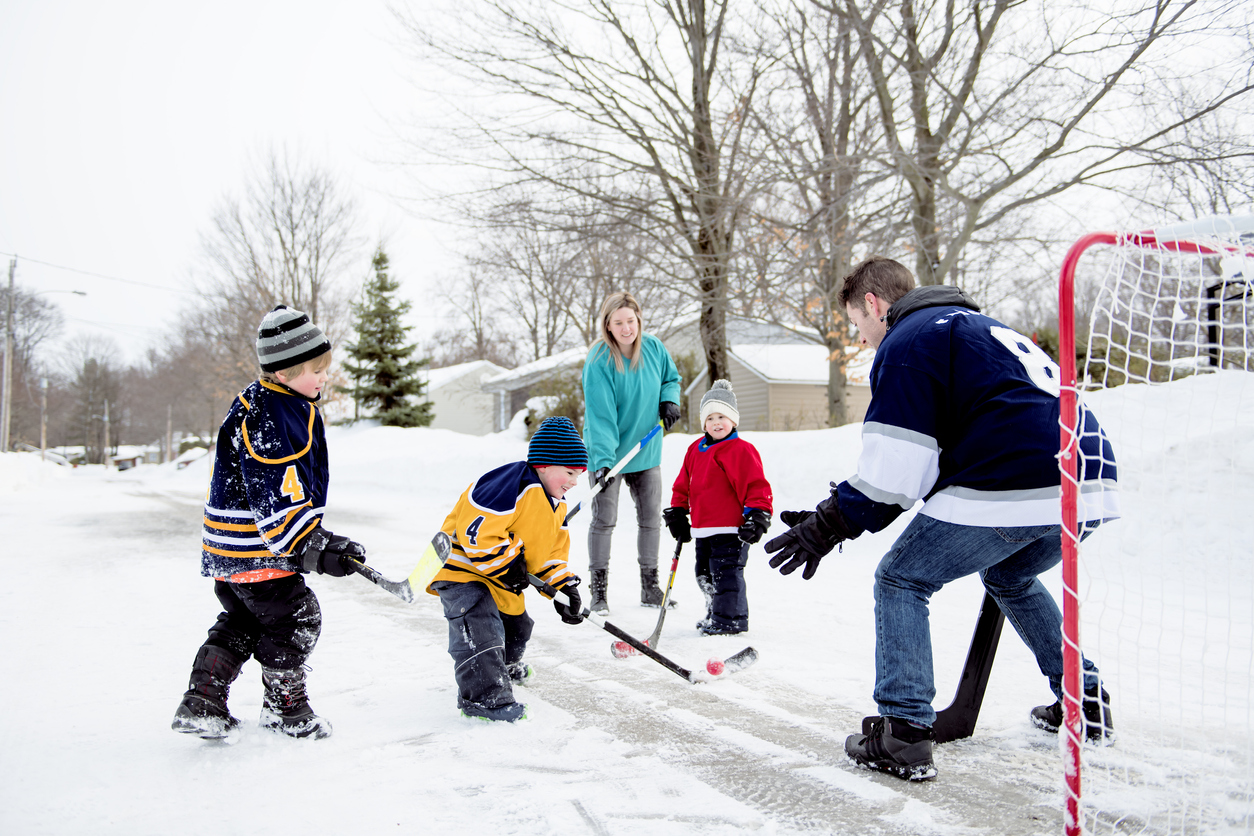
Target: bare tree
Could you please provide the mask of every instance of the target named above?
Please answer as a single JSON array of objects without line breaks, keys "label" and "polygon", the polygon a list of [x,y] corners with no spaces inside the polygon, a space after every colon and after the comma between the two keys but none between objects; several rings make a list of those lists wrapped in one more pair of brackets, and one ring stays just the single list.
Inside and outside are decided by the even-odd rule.
[{"label": "bare tree", "polygon": [[241,196],[225,196],[202,239],[204,257],[200,285],[203,298],[185,310],[178,333],[189,337],[204,363],[216,401],[230,397],[256,375],[255,343],[258,323],[277,304],[286,304],[308,313],[336,345],[349,331],[348,305],[359,277],[365,275],[368,264],[358,258],[361,240],[355,237],[356,213],[353,203],[327,171],[303,163],[284,152],[272,152],[256,166]]},{"label": "bare tree", "polygon": [[1040,0],[874,0],[864,6],[857,0],[832,0],[831,9],[847,17],[857,32],[860,54],[875,91],[886,144],[882,163],[908,183],[916,274],[922,284],[943,283],[974,236],[1032,205],[1080,185],[1118,186],[1143,169],[1232,158],[1251,153],[1247,131],[1200,147],[1190,139],[1189,130],[1245,103],[1254,87],[1245,3],[1150,0],[1063,7]]},{"label": "bare tree", "polygon": [[[729,269],[736,231],[749,190],[742,147],[745,105],[752,97],[759,71],[751,66],[733,74],[723,64],[723,41],[729,27],[729,0],[592,0],[578,3],[547,0],[487,0],[457,7],[457,21],[434,27],[428,16],[398,15],[413,39],[464,76],[486,84],[497,94],[516,96],[517,110],[493,100],[491,115],[471,116],[478,142],[467,162],[497,166],[509,184],[539,186],[563,198],[596,202],[606,217],[632,224],[670,256],[670,278],[688,287],[701,312],[700,328],[710,375],[727,376],[725,321]],[[562,216],[560,201],[553,214]]]}]

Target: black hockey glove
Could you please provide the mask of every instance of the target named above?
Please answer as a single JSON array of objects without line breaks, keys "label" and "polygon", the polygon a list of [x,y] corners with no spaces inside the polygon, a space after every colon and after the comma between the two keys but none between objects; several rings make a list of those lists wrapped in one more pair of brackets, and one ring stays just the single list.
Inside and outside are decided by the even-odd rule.
[{"label": "black hockey glove", "polygon": [[664,401],[659,404],[659,417],[663,423],[663,428],[664,432],[669,432],[671,428],[678,420],[681,416],[681,412],[680,408],[675,402]]},{"label": "black hockey glove", "polygon": [[841,542],[856,536],[840,512],[835,492],[816,507],[816,511],[785,511],[780,514],[780,520],[791,527],[788,531],[766,543],[764,548],[768,553],[775,553],[769,560],[770,568],[778,568],[781,574],[788,575],[804,564],[803,579],[810,580],[817,570],[820,560]]},{"label": "black hockey glove", "polygon": [[742,541],[748,544],[753,544],[758,542],[766,532],[770,525],[770,515],[764,509],[750,509],[745,514],[743,523],[738,529],[737,534]]},{"label": "black hockey glove", "polygon": [[688,509],[678,507],[669,507],[663,511],[663,518],[670,533],[677,543],[685,543],[692,540]]},{"label": "black hockey glove", "polygon": [[524,592],[529,587],[528,574],[525,559],[525,551],[520,551],[519,555],[509,564],[505,572],[495,577],[511,592],[517,594]]},{"label": "black hockey glove", "polygon": [[362,545],[344,536],[336,535],[319,525],[305,539],[299,562],[304,572],[314,572],[335,577],[344,577],[352,572],[351,561],[364,562],[365,550]]},{"label": "black hockey glove", "polygon": [[580,624],[584,619],[582,612],[582,602],[577,588],[580,582],[578,576],[574,576],[565,584],[559,588],[559,592],[564,592],[569,597],[571,602],[569,606],[563,603],[560,595],[555,597],[553,602],[557,612],[564,622],[568,624]]},{"label": "black hockey glove", "polygon": [[592,476],[593,485],[599,485],[602,491],[608,488],[613,481],[615,477],[608,476],[610,468],[603,467],[597,469]]}]

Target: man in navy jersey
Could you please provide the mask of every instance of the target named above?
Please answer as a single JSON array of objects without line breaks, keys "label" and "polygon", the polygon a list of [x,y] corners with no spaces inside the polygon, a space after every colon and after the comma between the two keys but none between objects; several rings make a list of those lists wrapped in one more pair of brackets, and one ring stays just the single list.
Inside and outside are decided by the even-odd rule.
[{"label": "man in navy jersey", "polygon": [[[964,292],[953,286],[915,287],[910,270],[892,259],[874,257],[859,264],[845,280],[839,298],[864,343],[877,349],[870,376],[872,397],[862,430],[863,447],[855,476],[834,488],[815,510],[779,514],[790,530],[766,544],[771,566],[788,575],[804,564],[803,578],[811,579],[821,558],[844,540],[883,529],[920,499],[925,503],[877,567],[874,589],[876,620],[876,699],[880,716],[869,735],[850,735],[845,750],[858,764],[913,781],[936,776],[932,757],[935,690],[928,613],[929,598],[947,582],[976,572],[1029,648],[1059,701],[1063,671],[1060,610],[1038,576],[1061,562],[1060,474],[1056,459],[1059,447],[1059,368],[1030,340],[984,314]],[[1118,514],[1114,453],[1092,414],[1085,410],[1079,519],[1085,533]],[[1109,699],[1092,664],[1085,659],[1085,728],[1089,740],[1101,741],[1110,735]],[[1063,717],[1060,701],[1031,711],[1033,724],[1056,733]]]}]

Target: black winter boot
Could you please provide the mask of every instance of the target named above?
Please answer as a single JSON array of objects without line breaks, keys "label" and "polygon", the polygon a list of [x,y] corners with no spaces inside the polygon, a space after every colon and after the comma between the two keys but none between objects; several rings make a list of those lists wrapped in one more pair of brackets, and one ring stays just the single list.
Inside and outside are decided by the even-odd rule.
[{"label": "black winter boot", "polygon": [[931,729],[916,727],[899,718],[877,717],[872,720],[870,734],[849,735],[845,743],[846,752],[858,765],[893,775],[904,780],[919,781],[935,778],[938,773],[932,760],[933,734]]},{"label": "black winter boot", "polygon": [[[658,585],[658,572],[656,567],[649,568],[641,567],[641,606],[655,608],[660,608],[665,597],[663,592]],[[668,608],[674,608],[678,603],[672,596],[667,603]]]},{"label": "black winter boot", "polygon": [[[1115,740],[1109,694],[1104,688],[1097,686],[1085,689],[1085,695],[1082,701],[1083,731],[1087,742],[1102,745],[1110,745]],[[1031,721],[1036,727],[1056,734],[1063,724],[1065,717],[1063,706],[1058,701],[1051,705],[1035,707],[1030,713]]]},{"label": "black winter boot", "polygon": [[592,570],[591,574],[590,589],[591,598],[589,606],[591,612],[600,616],[606,616],[610,614],[608,607],[607,598],[608,570]]},{"label": "black winter boot", "polygon": [[237,678],[245,659],[224,648],[213,645],[205,645],[200,648],[194,662],[189,682],[189,687],[176,711],[171,727],[178,732],[197,735],[205,739],[223,739],[239,725],[239,720],[229,713],[227,706],[230,684]]},{"label": "black winter boot", "polygon": [[288,670],[263,667],[262,676],[264,689],[262,710],[259,723],[262,727],[296,738],[309,738],[319,739],[331,736],[332,730],[329,721],[315,714],[309,704],[306,689],[306,670],[303,666]]}]

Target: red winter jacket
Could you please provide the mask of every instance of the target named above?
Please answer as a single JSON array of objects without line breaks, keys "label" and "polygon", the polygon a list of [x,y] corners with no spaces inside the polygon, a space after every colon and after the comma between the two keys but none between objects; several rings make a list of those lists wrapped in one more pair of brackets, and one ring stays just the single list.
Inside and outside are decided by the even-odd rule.
[{"label": "red winter jacket", "polygon": [[673,486],[672,506],[690,509],[692,536],[702,537],[723,533],[735,533],[742,522],[745,508],[757,508],[772,514],[772,490],[765,477],[760,457],[756,449],[734,431],[722,441],[711,442],[709,435],[704,435],[688,447],[681,470]]}]

